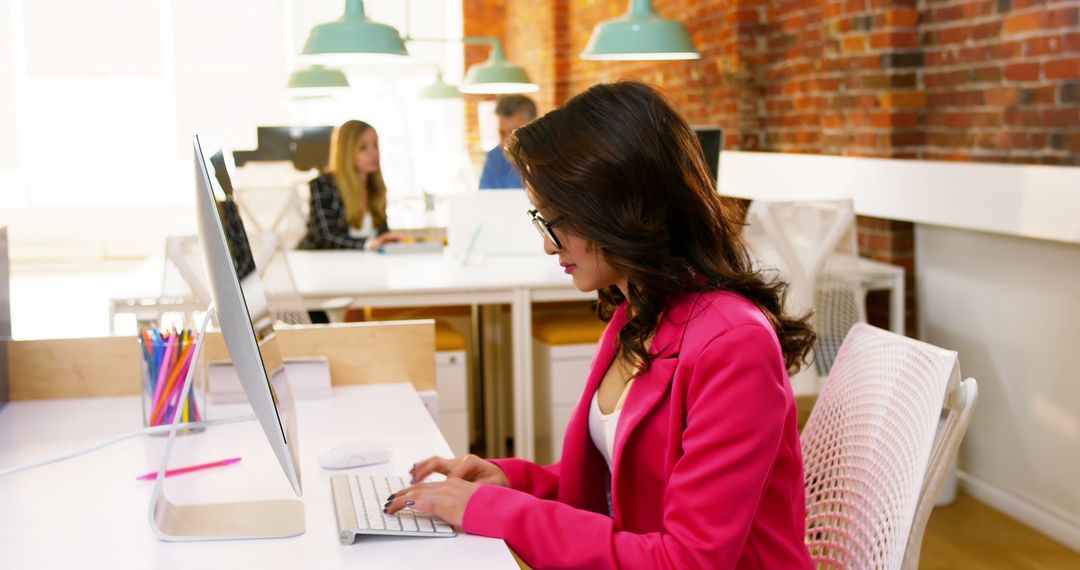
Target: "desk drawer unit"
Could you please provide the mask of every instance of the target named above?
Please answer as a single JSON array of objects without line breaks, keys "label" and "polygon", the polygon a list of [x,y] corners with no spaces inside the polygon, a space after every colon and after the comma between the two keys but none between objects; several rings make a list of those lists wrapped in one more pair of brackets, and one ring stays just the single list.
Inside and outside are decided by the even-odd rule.
[{"label": "desk drawer unit", "polygon": [[464,350],[436,351],[436,381],[439,403],[437,422],[441,431],[449,444],[456,457],[469,452],[469,420],[468,411],[466,354]]},{"label": "desk drawer unit", "polygon": [[585,343],[561,345],[551,345],[535,340],[534,345],[534,375],[536,391],[535,421],[537,438],[537,459],[541,464],[556,461],[560,457],[567,423],[582,394],[596,349],[597,343]]}]

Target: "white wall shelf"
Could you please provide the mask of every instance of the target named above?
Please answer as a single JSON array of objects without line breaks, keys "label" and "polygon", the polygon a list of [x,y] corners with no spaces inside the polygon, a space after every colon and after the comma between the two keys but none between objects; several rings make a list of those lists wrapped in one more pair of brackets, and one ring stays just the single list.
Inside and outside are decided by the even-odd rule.
[{"label": "white wall shelf", "polygon": [[749,199],[792,200],[852,198],[857,214],[896,220],[1054,241],[1080,244],[1080,167],[972,163],[736,151],[725,151],[720,156],[719,187],[722,194]]}]

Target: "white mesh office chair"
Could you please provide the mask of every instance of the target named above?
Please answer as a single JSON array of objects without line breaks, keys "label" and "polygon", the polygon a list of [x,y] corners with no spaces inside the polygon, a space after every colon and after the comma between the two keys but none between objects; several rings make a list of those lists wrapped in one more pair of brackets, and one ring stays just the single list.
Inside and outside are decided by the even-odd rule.
[{"label": "white mesh office chair", "polygon": [[864,301],[865,295],[860,283],[853,207],[851,200],[786,202],[754,200],[751,204],[743,234],[755,257],[756,268],[767,273],[774,272],[790,284],[783,309],[789,314],[802,315],[813,308],[812,326],[819,337],[814,349],[815,366],[806,368],[792,379],[796,392],[802,394],[816,393],[850,327],[856,323],[866,321]]},{"label": "white mesh office chair", "polygon": [[[298,291],[287,257],[287,247],[281,236],[275,233],[251,233],[248,237],[256,267],[261,278],[268,305],[276,320],[289,324],[311,324],[310,316]],[[202,258],[202,250],[197,236],[169,236],[166,241],[166,259],[162,283],[162,302],[158,304],[164,311],[176,306],[176,298],[182,298],[188,306],[204,308],[210,303],[209,287]],[[333,322],[342,322],[344,313],[353,302],[350,298],[341,297],[325,301],[317,308],[327,312]],[[193,323],[192,315],[188,313],[184,318]]]},{"label": "white mesh office chair", "polygon": [[296,286],[286,255],[286,249],[280,237],[273,233],[257,233],[249,236],[253,254],[261,279],[269,308],[275,319],[288,324],[311,324],[311,320]]},{"label": "white mesh office chair", "polygon": [[[210,304],[209,282],[205,272],[202,249],[197,235],[166,237],[165,260],[162,281],[162,299],[184,299],[187,304],[203,308]],[[273,234],[256,234],[249,237],[256,266],[264,282],[268,304],[277,319],[292,324],[310,323],[305,310],[302,317],[295,314],[295,308],[302,305],[283,254],[278,256],[280,240]],[[164,310],[176,304],[172,302],[160,304]],[[185,315],[186,320],[193,315]]]},{"label": "white mesh office chair", "polygon": [[161,292],[163,297],[181,297],[206,306],[211,300],[203,260],[203,254],[197,236],[170,236],[166,238],[165,253],[165,262],[163,267]]},{"label": "white mesh office chair", "polygon": [[318,172],[298,172],[290,161],[272,162],[248,162],[244,167],[236,169],[233,176],[234,196],[246,227],[249,233],[276,233],[289,249],[300,240],[306,231],[307,205],[307,184]]},{"label": "white mesh office chair", "polygon": [[[801,437],[807,505],[806,540],[816,567],[827,569],[917,569],[923,533],[937,496],[970,421],[977,396],[977,382],[971,378],[961,381],[956,353],[867,325],[858,323],[848,332]],[[942,417],[944,427],[934,436]]]}]

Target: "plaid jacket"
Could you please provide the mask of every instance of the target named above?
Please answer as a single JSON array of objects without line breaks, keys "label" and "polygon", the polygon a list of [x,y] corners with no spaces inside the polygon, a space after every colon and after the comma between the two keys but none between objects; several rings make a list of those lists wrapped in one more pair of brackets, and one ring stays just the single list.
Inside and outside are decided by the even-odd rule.
[{"label": "plaid jacket", "polygon": [[[367,238],[350,238],[348,224],[345,219],[345,212],[340,192],[331,173],[321,175],[310,182],[310,203],[306,234],[297,245],[297,249],[363,249]],[[388,227],[384,225],[375,229],[377,235],[388,231]]]}]

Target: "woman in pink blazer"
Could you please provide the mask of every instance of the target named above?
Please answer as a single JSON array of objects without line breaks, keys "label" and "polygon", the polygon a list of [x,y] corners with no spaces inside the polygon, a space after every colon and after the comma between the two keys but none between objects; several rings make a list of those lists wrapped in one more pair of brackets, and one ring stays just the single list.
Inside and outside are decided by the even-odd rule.
[{"label": "woman in pink blazer", "polygon": [[528,214],[543,237],[545,252],[556,257],[581,291],[598,291],[600,316],[609,320],[580,401],[567,428],[560,462],[544,467],[520,459],[430,458],[413,467],[416,482],[437,471],[448,476],[445,482],[415,484],[391,497],[386,512],[409,508],[434,513],[469,533],[502,538],[533,568],[701,568],[792,569],[813,567],[804,543],[805,521],[802,461],[788,371],[800,367],[815,337],[805,321],[781,313],[784,284],[767,280],[752,268],[735,212],[717,193],[693,131],[656,90],[639,82],[596,85],[547,115],[515,131],[505,150],[521,173],[535,209]]}]

